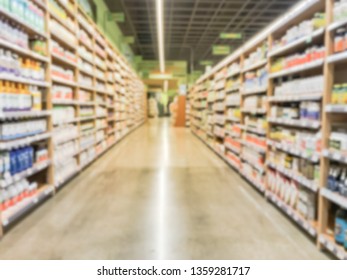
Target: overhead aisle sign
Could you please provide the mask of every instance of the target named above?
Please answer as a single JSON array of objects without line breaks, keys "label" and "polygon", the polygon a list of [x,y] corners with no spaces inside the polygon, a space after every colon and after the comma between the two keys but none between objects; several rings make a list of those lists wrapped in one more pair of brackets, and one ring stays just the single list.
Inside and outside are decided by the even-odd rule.
[{"label": "overhead aisle sign", "polygon": [[229,55],[231,50],[230,46],[226,45],[213,45],[213,47],[212,51],[213,55]]},{"label": "overhead aisle sign", "polygon": [[242,34],[240,33],[221,33],[220,36],[221,39],[242,39]]}]

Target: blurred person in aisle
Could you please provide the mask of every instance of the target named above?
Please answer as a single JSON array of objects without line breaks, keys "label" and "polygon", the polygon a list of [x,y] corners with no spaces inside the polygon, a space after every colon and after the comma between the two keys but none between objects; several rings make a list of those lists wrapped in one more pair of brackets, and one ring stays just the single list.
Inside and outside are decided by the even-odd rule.
[{"label": "blurred person in aisle", "polygon": [[151,96],[148,101],[148,103],[149,107],[148,105],[149,110],[148,115],[149,113],[149,117],[153,118],[157,118],[158,116],[158,106],[157,101],[155,97]]}]

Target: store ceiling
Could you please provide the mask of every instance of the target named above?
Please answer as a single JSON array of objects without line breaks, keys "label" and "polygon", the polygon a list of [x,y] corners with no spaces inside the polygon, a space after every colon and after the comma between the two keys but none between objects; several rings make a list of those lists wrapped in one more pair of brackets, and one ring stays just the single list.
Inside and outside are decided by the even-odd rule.
[{"label": "store ceiling", "polygon": [[[195,69],[199,68],[199,61],[204,60],[213,60],[215,63],[224,57],[212,55],[212,45],[217,44],[229,44],[234,49],[241,45],[243,41],[248,39],[254,35],[295,4],[299,2],[298,0],[164,0],[165,40],[165,56],[166,60],[181,60],[194,61]],[[158,59],[157,52],[156,24],[155,9],[155,0],[105,0],[111,12],[124,12],[126,19],[124,23],[118,23],[125,36],[135,36],[135,42],[132,47],[135,54],[143,56],[143,59]],[[243,33],[243,40],[228,40],[218,39],[221,32]]]}]

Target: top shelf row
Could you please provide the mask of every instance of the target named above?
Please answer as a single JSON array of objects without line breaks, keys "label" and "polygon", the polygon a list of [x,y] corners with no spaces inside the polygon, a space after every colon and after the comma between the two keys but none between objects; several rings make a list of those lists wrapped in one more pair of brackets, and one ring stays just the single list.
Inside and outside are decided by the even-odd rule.
[{"label": "top shelf row", "polygon": [[[0,8],[0,24],[0,38],[6,39],[4,33],[18,33],[19,39],[23,39],[23,35],[33,39],[45,41],[49,38],[48,31],[49,30],[53,38],[61,43],[70,50],[76,50],[77,40],[81,40],[81,38],[88,37],[90,42],[88,43],[87,47],[91,48],[90,43],[95,45],[96,53],[101,59],[111,58],[117,62],[124,69],[128,68],[127,63],[119,55],[114,52],[107,42],[107,39],[96,31],[98,29],[92,21],[75,2],[67,0],[19,0],[15,1],[0,1]],[[50,15],[51,19],[47,25],[45,15],[47,10]],[[41,56],[36,58],[42,60]]]}]

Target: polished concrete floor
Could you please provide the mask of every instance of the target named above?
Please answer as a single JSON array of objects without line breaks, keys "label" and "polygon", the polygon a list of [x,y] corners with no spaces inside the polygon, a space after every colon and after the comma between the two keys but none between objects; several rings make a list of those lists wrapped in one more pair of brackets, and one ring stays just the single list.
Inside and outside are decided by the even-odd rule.
[{"label": "polished concrete floor", "polygon": [[55,197],[49,200],[8,232],[0,242],[0,259],[323,259],[327,257],[317,250],[314,243],[273,206],[267,202],[261,195],[245,182],[187,129],[170,127],[168,120],[152,121],[135,131],[62,189]]}]

